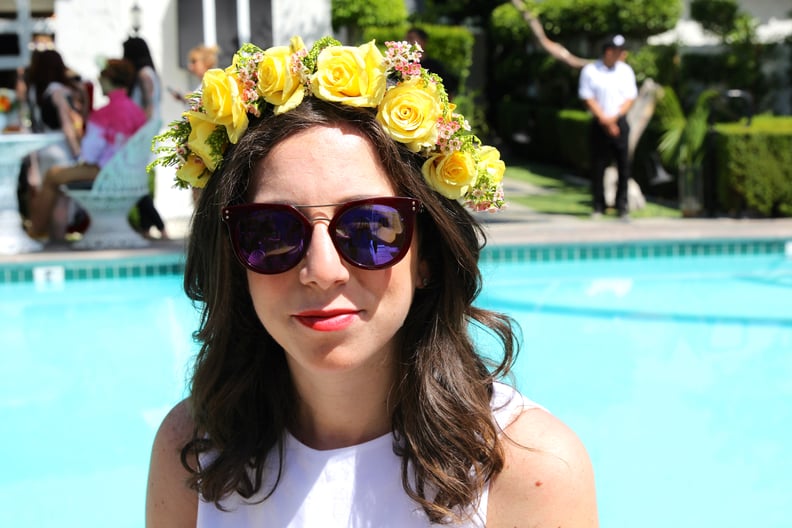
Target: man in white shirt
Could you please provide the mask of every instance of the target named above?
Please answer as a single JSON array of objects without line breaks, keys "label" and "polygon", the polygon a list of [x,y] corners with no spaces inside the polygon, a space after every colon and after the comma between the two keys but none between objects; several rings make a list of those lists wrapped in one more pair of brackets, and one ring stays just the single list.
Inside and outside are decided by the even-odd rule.
[{"label": "man in white shirt", "polygon": [[618,179],[616,206],[620,217],[624,218],[628,216],[627,188],[630,175],[630,168],[628,160],[628,148],[629,126],[626,120],[626,115],[637,96],[637,87],[634,72],[630,66],[621,60],[624,51],[625,41],[623,35],[616,35],[609,38],[604,44],[601,58],[585,66],[580,74],[578,96],[584,102],[593,116],[590,138],[590,144],[593,214],[599,217],[605,210],[605,204],[603,180],[605,169],[614,157],[617,163]]}]

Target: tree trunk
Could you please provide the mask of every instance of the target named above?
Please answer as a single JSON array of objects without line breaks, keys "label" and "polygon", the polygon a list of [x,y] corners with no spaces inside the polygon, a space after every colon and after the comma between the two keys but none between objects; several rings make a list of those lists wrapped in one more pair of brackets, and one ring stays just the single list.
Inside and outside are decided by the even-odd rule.
[{"label": "tree trunk", "polygon": [[551,40],[547,37],[539,20],[531,13],[526,8],[521,0],[512,0],[513,5],[520,11],[538,42],[549,54],[558,60],[576,69],[581,69],[593,60],[578,57],[567,50],[563,45]]}]

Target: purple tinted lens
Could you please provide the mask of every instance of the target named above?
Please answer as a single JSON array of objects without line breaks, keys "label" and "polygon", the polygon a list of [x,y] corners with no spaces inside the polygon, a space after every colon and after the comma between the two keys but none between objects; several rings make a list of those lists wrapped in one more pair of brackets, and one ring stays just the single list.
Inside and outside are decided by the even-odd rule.
[{"label": "purple tinted lens", "polygon": [[335,222],[334,240],[338,249],[348,260],[361,267],[368,268],[382,268],[393,264],[404,256],[406,252],[405,246],[410,243],[411,235],[408,231],[405,221],[398,209],[390,205],[367,203],[344,210]]},{"label": "purple tinted lens", "polygon": [[261,273],[271,274],[285,271],[296,265],[303,256],[306,236],[306,229],[296,211],[280,210],[258,210],[239,218],[236,224],[236,238],[240,255],[251,268]]},{"label": "purple tinted lens", "polygon": [[[370,270],[383,269],[394,265],[406,255],[410,247],[415,217],[421,204],[417,200],[401,197],[379,197],[338,204],[293,206],[278,204],[250,204],[230,206],[223,210],[223,218],[227,225],[236,256],[249,269],[257,273],[272,274],[282,273],[296,266],[305,255],[311,240],[315,222],[298,209],[306,208],[338,206],[336,212],[327,226],[334,245],[338,252],[348,263],[360,268]],[[328,218],[317,217],[317,221]]]}]

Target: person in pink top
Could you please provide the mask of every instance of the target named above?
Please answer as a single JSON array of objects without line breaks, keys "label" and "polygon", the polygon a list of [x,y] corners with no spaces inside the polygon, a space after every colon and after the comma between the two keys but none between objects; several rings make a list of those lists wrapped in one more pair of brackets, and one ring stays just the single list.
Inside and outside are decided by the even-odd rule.
[{"label": "person in pink top", "polygon": [[96,177],[101,169],[125,143],[147,120],[145,112],[128,97],[128,89],[135,80],[135,70],[133,65],[125,59],[110,59],[100,74],[99,81],[103,91],[109,98],[108,104],[94,111],[88,119],[85,135],[80,144],[80,153],[76,165],[55,165],[47,171],[40,189],[31,197],[30,208],[30,223],[27,231],[33,238],[44,238],[48,231],[53,209],[60,192],[59,187],[64,184],[72,184],[76,182],[84,182],[89,185]]}]

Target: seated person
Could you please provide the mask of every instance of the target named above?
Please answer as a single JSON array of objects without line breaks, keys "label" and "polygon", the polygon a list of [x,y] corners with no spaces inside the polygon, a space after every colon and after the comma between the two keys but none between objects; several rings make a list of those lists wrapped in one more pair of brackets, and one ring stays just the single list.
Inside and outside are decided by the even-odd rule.
[{"label": "seated person", "polygon": [[35,238],[44,238],[48,232],[53,210],[60,192],[59,186],[75,182],[85,182],[89,184],[95,179],[101,169],[124,144],[147,120],[145,112],[128,97],[128,90],[135,80],[135,68],[129,61],[122,59],[110,59],[100,74],[99,81],[103,91],[109,98],[108,104],[92,112],[87,122],[85,134],[80,144],[81,152],[76,165],[59,165],[51,167],[45,174],[41,187],[30,199],[30,223],[28,227],[28,234]]}]

